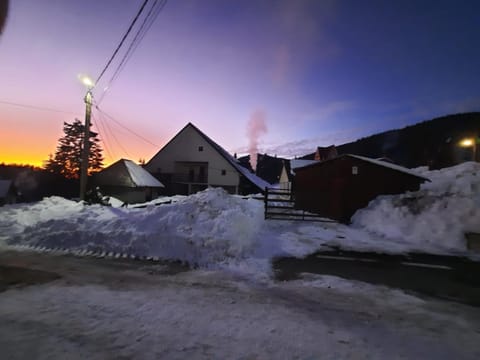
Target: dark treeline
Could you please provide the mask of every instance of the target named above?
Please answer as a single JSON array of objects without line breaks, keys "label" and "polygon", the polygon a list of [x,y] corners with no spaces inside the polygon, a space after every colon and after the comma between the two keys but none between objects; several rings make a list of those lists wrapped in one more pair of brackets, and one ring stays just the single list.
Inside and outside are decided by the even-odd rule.
[{"label": "dark treeline", "polygon": [[410,168],[427,165],[432,169],[437,169],[454,165],[466,160],[472,160],[473,148],[461,148],[458,143],[465,138],[477,138],[480,134],[480,112],[467,113],[450,115],[423,122],[397,130],[393,130],[374,135],[349,143],[338,146],[337,150],[339,154],[355,154],[375,158],[387,157],[396,163]]},{"label": "dark treeline", "polygon": [[69,198],[78,197],[79,189],[79,182],[75,179],[67,179],[60,175],[50,173],[40,168],[24,165],[10,165],[0,164],[0,179],[5,180],[12,180],[19,195],[18,201],[23,201],[27,202],[38,201],[45,197],[54,195]]}]

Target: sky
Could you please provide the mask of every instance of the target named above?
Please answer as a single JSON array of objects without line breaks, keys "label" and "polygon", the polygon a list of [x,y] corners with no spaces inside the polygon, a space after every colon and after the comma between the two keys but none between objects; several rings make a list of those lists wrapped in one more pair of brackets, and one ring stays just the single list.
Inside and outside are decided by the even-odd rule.
[{"label": "sky", "polygon": [[[148,160],[190,121],[230,152],[247,153],[252,144],[249,135],[256,120],[262,121],[258,137],[258,152],[291,157],[313,152],[316,146],[337,145],[379,132],[401,127],[447,114],[480,110],[480,2],[472,1],[276,0],[238,1],[216,0],[170,0],[115,81],[108,84],[122,54],[114,61],[94,90],[94,98],[103,113],[94,108],[92,120],[103,141],[107,164],[122,158]],[[0,43],[0,162],[40,165],[55,150],[64,122],[71,122],[76,118],[83,120],[85,88],[77,78],[80,73],[98,77],[144,0],[117,1],[113,0],[16,0],[10,2],[9,16]],[[44,110],[16,106],[12,103],[48,108]]]}]

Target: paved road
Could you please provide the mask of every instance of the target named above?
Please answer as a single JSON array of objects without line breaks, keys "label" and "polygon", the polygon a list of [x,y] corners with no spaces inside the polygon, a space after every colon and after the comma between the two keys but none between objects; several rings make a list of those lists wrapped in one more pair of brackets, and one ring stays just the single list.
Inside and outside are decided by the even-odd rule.
[{"label": "paved road", "polygon": [[0,251],[0,264],[3,268],[7,289],[0,293],[0,359],[37,359],[320,359],[480,359],[480,310],[474,307],[431,298],[419,299],[388,288],[337,280],[333,287],[322,285],[322,277],[308,276],[299,281],[284,281],[259,283],[220,271],[191,270],[177,263],[162,263],[115,259],[81,258],[40,253]]},{"label": "paved road", "polygon": [[282,280],[296,279],[302,273],[310,273],[336,275],[344,278],[358,280],[376,284],[381,284],[421,294],[459,302],[475,306],[480,306],[480,263],[471,261],[464,258],[448,256],[439,256],[423,254],[411,254],[403,256],[399,256],[369,253],[362,253],[336,250],[328,252],[320,252],[302,259],[294,258],[277,258],[273,263],[277,279]]}]

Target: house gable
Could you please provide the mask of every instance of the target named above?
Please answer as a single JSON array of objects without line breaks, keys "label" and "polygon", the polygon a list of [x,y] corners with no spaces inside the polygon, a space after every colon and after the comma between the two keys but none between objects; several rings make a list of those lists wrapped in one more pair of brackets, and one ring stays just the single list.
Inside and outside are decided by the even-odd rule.
[{"label": "house gable", "polygon": [[220,186],[234,193],[243,192],[262,191],[270,185],[241,166],[237,159],[233,158],[228,152],[193,125],[189,123],[176,135],[146,164],[145,168],[164,183],[168,181],[172,184],[187,184],[190,192],[191,188],[199,189],[209,186]]},{"label": "house gable", "polygon": [[210,185],[238,187],[240,177],[238,172],[201,133],[193,124],[189,123],[156,154],[145,166],[146,170],[155,175],[163,175],[168,174],[181,176],[189,174],[181,173],[185,168],[181,164],[188,164],[201,166],[203,164],[207,165],[206,184]]}]

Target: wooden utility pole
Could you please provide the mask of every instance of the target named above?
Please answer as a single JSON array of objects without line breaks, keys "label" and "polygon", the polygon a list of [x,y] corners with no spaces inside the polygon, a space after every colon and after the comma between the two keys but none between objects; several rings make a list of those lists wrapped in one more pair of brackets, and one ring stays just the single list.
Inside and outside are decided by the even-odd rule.
[{"label": "wooden utility pole", "polygon": [[87,184],[89,161],[90,143],[89,144],[90,132],[89,130],[90,126],[91,113],[92,99],[92,94],[90,88],[86,94],[84,100],[86,105],[85,122],[85,129],[84,134],[82,154],[80,174],[80,201],[85,200]]}]

